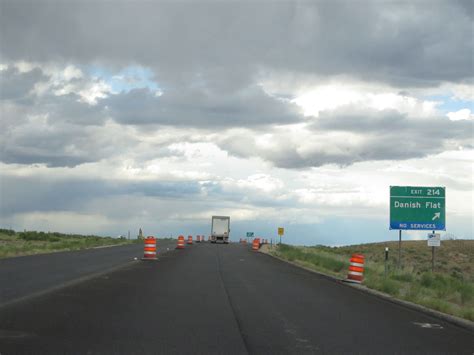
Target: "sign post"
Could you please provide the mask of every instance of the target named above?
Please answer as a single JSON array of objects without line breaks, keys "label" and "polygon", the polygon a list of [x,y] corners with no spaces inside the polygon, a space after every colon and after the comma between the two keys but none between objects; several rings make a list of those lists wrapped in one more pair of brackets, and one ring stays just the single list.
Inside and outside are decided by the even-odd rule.
[{"label": "sign post", "polygon": [[399,253],[398,267],[401,268],[401,244],[402,230],[446,230],[445,221],[445,187],[425,187],[403,186],[390,186],[390,229],[399,230]]},{"label": "sign post", "polygon": [[280,245],[281,243],[281,238],[283,234],[284,236],[284,229],[283,227],[279,227],[278,230],[278,234],[280,237]]},{"label": "sign post", "polygon": [[402,234],[402,230],[399,230],[399,236],[398,253],[398,268],[401,268],[401,246]]},{"label": "sign post", "polygon": [[436,247],[432,246],[432,273],[434,273],[435,259],[435,248]]},{"label": "sign post", "polygon": [[441,241],[440,234],[433,231],[432,233],[428,234],[428,246],[431,246],[432,250],[432,272],[434,272],[435,262],[435,247],[440,247]]}]

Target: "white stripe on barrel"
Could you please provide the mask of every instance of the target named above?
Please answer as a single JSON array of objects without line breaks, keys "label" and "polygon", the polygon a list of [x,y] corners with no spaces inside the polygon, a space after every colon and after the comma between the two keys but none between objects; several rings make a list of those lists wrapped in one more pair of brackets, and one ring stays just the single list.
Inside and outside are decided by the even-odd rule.
[{"label": "white stripe on barrel", "polygon": [[156,238],[152,236],[149,236],[145,238],[144,243],[144,255],[142,259],[143,260],[156,260]]}]

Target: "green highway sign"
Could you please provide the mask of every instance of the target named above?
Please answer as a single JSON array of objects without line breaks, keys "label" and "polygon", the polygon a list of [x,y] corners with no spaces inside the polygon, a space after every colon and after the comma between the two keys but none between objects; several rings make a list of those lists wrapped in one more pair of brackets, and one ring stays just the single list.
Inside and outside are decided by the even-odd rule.
[{"label": "green highway sign", "polygon": [[253,238],[254,234],[254,232],[248,232],[246,233],[247,237],[248,238]]},{"label": "green highway sign", "polygon": [[424,187],[402,186],[390,186],[390,229],[409,230],[445,230],[445,187]]}]

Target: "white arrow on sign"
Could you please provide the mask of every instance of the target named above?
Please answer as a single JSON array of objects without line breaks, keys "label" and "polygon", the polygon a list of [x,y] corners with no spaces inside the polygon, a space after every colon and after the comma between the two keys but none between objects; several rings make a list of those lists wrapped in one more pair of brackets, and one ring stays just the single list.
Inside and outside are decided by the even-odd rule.
[{"label": "white arrow on sign", "polygon": [[438,213],[435,213],[433,218],[431,219],[434,220],[438,218],[439,220],[440,216],[440,212],[436,212]]}]

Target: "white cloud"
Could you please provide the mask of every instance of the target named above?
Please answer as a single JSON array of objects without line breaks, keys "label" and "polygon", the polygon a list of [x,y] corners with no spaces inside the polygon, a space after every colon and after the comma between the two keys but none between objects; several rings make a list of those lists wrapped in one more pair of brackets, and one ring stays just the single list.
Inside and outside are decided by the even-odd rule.
[{"label": "white cloud", "polygon": [[180,142],[178,143],[174,143],[168,146],[168,148],[172,153],[181,154],[189,160],[196,162],[197,164],[205,162],[210,162],[211,159],[226,158],[228,154],[212,143],[198,143]]},{"label": "white cloud", "polygon": [[111,92],[111,86],[103,80],[84,75],[81,69],[76,66],[72,65],[61,66],[53,63],[40,63],[20,61],[10,64],[21,73],[28,73],[35,69],[40,69],[43,74],[49,79],[45,81],[38,81],[32,89],[32,93],[40,97],[51,93],[58,96],[73,94],[78,96],[80,101],[93,105],[97,104],[98,100],[106,98]]},{"label": "white cloud", "polygon": [[18,61],[14,63],[14,67],[21,73],[25,73],[29,72],[38,66],[38,64],[30,62],[24,61]]},{"label": "white cloud", "polygon": [[437,106],[441,103],[437,101],[422,100],[405,93],[400,93],[391,88],[378,85],[371,85],[368,83],[342,82],[325,84],[311,88],[312,87],[305,87],[305,92],[298,95],[293,101],[303,108],[305,116],[311,116],[318,117],[322,111],[329,111],[338,109],[338,108],[351,106],[360,109],[366,108],[380,111],[385,110],[395,110],[402,113],[418,117],[426,117],[437,113]]},{"label": "white cloud", "polygon": [[103,81],[96,81],[98,82],[93,82],[85,84],[83,88],[78,91],[77,92],[78,88],[75,88],[74,91],[76,93],[80,96],[82,101],[92,105],[96,105],[99,99],[103,99],[107,97],[111,91],[111,87]]},{"label": "white cloud", "polygon": [[303,108],[305,116],[313,116],[318,117],[321,111],[332,110],[342,106],[359,102],[363,99],[363,96],[354,89],[340,85],[328,85],[313,89],[293,100],[297,104]]},{"label": "white cloud", "polygon": [[453,94],[453,98],[455,99],[467,101],[474,101],[474,84],[446,84],[445,87],[448,87]]},{"label": "white cloud", "polygon": [[474,120],[474,114],[472,114],[470,109],[462,109],[455,112],[451,112],[447,113],[448,118],[453,121],[464,120]]},{"label": "white cloud", "polygon": [[241,188],[248,189],[253,189],[262,191],[266,193],[274,192],[283,188],[285,184],[281,180],[266,174],[255,174],[249,176],[245,179],[240,179],[236,181],[236,185]]},{"label": "white cloud", "polygon": [[84,77],[84,75],[82,71],[78,68],[72,65],[69,65],[65,68],[64,69],[62,75],[66,81],[69,81],[73,79],[79,79]]}]

